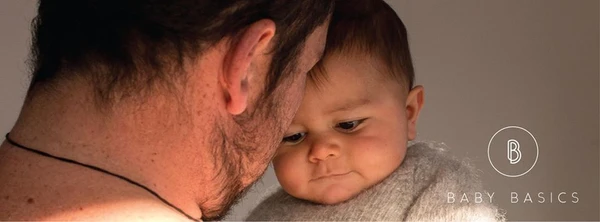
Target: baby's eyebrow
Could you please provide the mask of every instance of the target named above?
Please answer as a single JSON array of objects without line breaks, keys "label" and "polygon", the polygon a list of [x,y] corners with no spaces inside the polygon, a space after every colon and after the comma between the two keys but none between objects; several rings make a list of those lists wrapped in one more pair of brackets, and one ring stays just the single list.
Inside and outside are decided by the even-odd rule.
[{"label": "baby's eyebrow", "polygon": [[366,98],[361,98],[359,99],[358,99],[346,101],[343,103],[335,105],[333,109],[331,109],[326,113],[331,113],[343,111],[348,111],[356,108],[362,106],[372,103],[370,102],[372,101]]}]

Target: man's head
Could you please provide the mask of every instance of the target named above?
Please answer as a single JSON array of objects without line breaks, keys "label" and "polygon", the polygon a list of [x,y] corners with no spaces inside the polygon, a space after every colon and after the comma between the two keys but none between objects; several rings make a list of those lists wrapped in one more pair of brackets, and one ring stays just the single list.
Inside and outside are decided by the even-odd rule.
[{"label": "man's head", "polygon": [[393,10],[382,0],[341,0],[337,2],[328,32],[325,56],[309,74],[312,81],[308,81],[305,97],[273,161],[277,177],[285,191],[296,197],[324,204],[335,204],[349,199],[386,178],[402,163],[406,151],[407,141],[416,138],[416,122],[423,103],[423,90],[421,86],[413,87],[414,76],[405,27]]},{"label": "man's head", "polygon": [[[329,15],[333,7],[333,1],[314,0],[294,1],[259,0],[255,1],[173,0],[139,0],[127,1],[105,0],[73,0],[61,1],[41,0],[34,24],[34,39],[32,47],[33,75],[27,101],[36,101],[35,97],[61,92],[61,97],[89,93],[91,102],[103,115],[107,126],[125,132],[131,147],[135,147],[135,141],[147,143],[144,149],[164,149],[163,160],[152,160],[152,164],[165,164],[176,169],[178,177],[174,177],[178,182],[184,177],[188,182],[175,188],[186,187],[201,209],[204,218],[223,216],[227,209],[243,190],[262,175],[301,101],[307,72],[320,58],[324,47]],[[70,89],[85,89],[77,92],[69,92]]]},{"label": "man's head", "polygon": [[332,1],[309,1],[294,3],[268,0],[248,1],[227,0],[223,1],[201,0],[143,0],[127,1],[107,0],[103,1],[89,0],[67,0],[63,1],[39,0],[38,16],[33,21],[34,28],[32,50],[32,65],[33,71],[30,92],[38,87],[49,87],[62,79],[83,78],[94,81],[94,88],[100,101],[105,105],[126,96],[137,96],[157,86],[164,86],[186,77],[184,67],[186,63],[202,55],[205,51],[226,38],[236,43],[249,25],[262,19],[273,20],[278,30],[274,37],[276,42],[271,49],[273,56],[273,61],[270,65],[265,94],[271,93],[281,80],[289,77],[296,64],[306,38],[317,26],[322,24],[332,9]]}]

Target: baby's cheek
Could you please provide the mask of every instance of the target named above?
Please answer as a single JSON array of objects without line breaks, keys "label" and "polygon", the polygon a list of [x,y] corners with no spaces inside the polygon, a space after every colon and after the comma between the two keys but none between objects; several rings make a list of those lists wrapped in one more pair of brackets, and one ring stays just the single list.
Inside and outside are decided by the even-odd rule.
[{"label": "baby's cheek", "polygon": [[402,148],[398,141],[390,138],[380,137],[383,134],[379,134],[370,136],[366,135],[358,139],[353,143],[354,147],[352,150],[352,161],[355,168],[367,179],[367,183],[369,186],[380,181],[392,172],[401,163],[403,156]]},{"label": "baby's cheek", "polygon": [[284,190],[294,196],[299,195],[302,191],[306,173],[307,171],[306,167],[302,162],[299,156],[292,152],[287,152],[276,156],[273,160],[273,164],[276,175],[279,182]]}]

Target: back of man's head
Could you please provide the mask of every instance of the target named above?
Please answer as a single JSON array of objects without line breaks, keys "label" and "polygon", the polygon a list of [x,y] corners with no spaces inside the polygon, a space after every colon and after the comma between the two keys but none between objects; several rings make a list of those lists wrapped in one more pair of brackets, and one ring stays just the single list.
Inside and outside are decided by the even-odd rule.
[{"label": "back of man's head", "polygon": [[322,24],[331,12],[333,1],[311,0],[296,1],[258,0],[244,1],[236,0],[39,0],[38,16],[34,20],[32,52],[32,78],[29,95],[35,94],[37,88],[51,88],[65,79],[81,78],[93,82],[96,99],[105,105],[113,101],[117,95],[136,95],[151,89],[155,86],[169,86],[174,80],[185,77],[183,69],[186,62],[199,56],[206,50],[221,40],[229,37],[233,43],[246,26],[261,19],[272,19],[277,26],[276,41],[272,50],[273,58],[267,78],[265,88],[267,94],[272,91],[280,80],[285,78],[293,66],[306,38],[318,25]]}]

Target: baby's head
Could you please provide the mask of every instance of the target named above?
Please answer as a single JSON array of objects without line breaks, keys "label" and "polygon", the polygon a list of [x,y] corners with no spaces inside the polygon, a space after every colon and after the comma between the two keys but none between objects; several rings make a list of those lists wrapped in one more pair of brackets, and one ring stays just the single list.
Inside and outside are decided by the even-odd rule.
[{"label": "baby's head", "polygon": [[416,122],[423,103],[423,90],[421,86],[413,87],[414,75],[405,27],[394,11],[382,0],[338,0],[330,25],[324,57],[320,63],[310,72],[303,101],[273,160],[274,168],[279,181],[285,191],[294,197],[324,204],[334,204],[350,199],[364,190],[380,182],[400,166],[406,153],[407,141],[416,138]]}]

